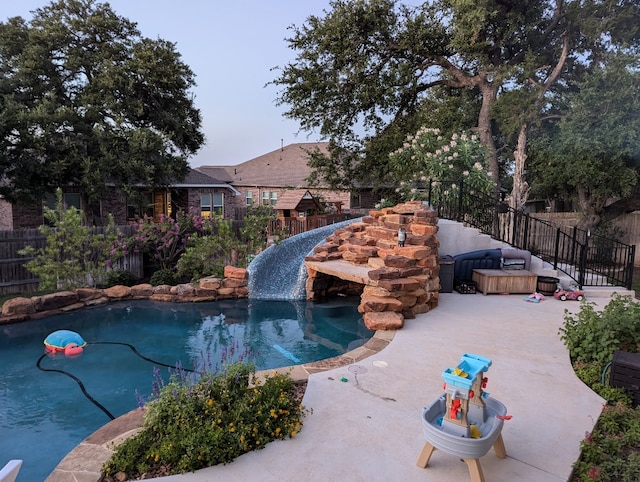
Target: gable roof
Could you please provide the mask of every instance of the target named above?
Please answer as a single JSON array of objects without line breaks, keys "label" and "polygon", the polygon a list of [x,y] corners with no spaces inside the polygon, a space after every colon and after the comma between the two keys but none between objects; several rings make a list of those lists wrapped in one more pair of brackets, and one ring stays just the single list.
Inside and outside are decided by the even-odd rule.
[{"label": "gable roof", "polygon": [[236,189],[227,182],[212,177],[198,170],[190,168],[188,173],[182,181],[170,183],[172,187],[183,188],[203,187],[210,188],[226,188],[232,191],[237,195],[241,194]]},{"label": "gable roof", "polygon": [[286,190],[279,194],[278,198],[274,207],[277,210],[299,210],[299,206],[303,210],[314,208],[318,209],[320,208],[320,204],[307,189],[292,189],[290,190]]},{"label": "gable roof", "polygon": [[305,179],[311,174],[312,170],[308,165],[309,157],[308,151],[318,150],[328,155],[328,142],[318,142],[314,143],[297,143],[288,145],[263,155],[234,166],[202,166],[196,169],[210,176],[219,175],[219,170],[223,169],[229,178],[228,182],[237,186],[254,186],[277,187],[304,188],[308,187],[308,183]]}]

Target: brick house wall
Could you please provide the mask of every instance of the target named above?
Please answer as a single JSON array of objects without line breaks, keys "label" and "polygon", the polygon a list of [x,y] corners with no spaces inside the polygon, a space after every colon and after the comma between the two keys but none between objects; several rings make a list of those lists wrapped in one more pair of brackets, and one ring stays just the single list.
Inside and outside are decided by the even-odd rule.
[{"label": "brick house wall", "polygon": [[26,205],[22,203],[12,204],[13,230],[25,228],[34,228],[42,225],[44,219],[42,205],[41,203],[35,203],[30,205]]},{"label": "brick house wall", "polygon": [[99,219],[99,223],[97,219],[95,224],[106,224],[109,214],[113,215],[115,225],[124,225],[128,223],[127,214],[127,203],[124,193],[116,188],[110,187],[106,191],[97,208]]},{"label": "brick house wall", "polygon": [[242,206],[244,199],[242,196],[236,196],[234,193],[227,189],[215,188],[202,188],[198,189],[188,189],[188,204],[187,209],[192,210],[199,213],[201,208],[200,201],[200,195],[208,193],[213,195],[213,193],[223,193],[223,211],[225,219],[232,219],[234,215],[235,211],[238,206]]}]

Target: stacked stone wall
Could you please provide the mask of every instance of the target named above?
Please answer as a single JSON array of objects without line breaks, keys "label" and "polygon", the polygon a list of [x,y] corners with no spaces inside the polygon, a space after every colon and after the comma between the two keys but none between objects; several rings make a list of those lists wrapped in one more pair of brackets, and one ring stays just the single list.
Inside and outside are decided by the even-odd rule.
[{"label": "stacked stone wall", "polygon": [[[393,207],[370,212],[369,216],[338,230],[323,243],[314,249],[314,254],[306,257],[305,261],[321,262],[340,260],[370,268],[363,282],[364,286],[359,307],[367,327],[374,330],[385,329],[400,329],[404,324],[404,320],[414,318],[418,314],[427,312],[437,306],[440,287],[438,253],[439,243],[437,238],[438,226],[437,213],[420,202],[407,202]],[[308,267],[307,298],[313,300],[325,297],[331,290],[331,285],[324,274]],[[403,227],[407,233],[403,247],[398,244],[398,230]]]},{"label": "stacked stone wall", "polygon": [[191,302],[214,301],[229,299],[246,298],[248,294],[247,273],[245,269],[226,266],[224,273],[224,278],[207,277],[200,280],[197,284],[161,285],[155,287],[149,284],[141,284],[131,287],[121,285],[103,289],[82,288],[71,291],[63,291],[40,296],[28,297],[16,297],[5,302],[2,306],[2,311],[0,315],[0,324],[13,323],[34,319],[38,319],[90,306],[98,305],[114,301],[148,299],[155,301],[186,303]]}]

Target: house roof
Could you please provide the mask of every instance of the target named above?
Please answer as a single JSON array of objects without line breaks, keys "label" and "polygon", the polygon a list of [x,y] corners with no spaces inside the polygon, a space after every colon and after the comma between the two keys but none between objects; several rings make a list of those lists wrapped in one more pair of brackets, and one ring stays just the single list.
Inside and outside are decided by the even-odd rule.
[{"label": "house roof", "polygon": [[227,182],[220,180],[195,169],[190,168],[188,173],[182,182],[176,182],[171,184],[172,187],[187,188],[197,187],[222,188],[226,188],[232,190],[236,195],[240,194],[236,189]]},{"label": "house roof", "polygon": [[279,194],[278,198],[274,207],[277,210],[296,210],[303,203],[306,210],[307,203],[310,207],[320,207],[319,203],[308,190],[302,189],[292,189],[290,190],[286,190]]},{"label": "house roof", "polygon": [[297,143],[288,145],[263,155],[234,166],[202,166],[197,169],[201,172],[211,176],[217,174],[219,177],[219,170],[223,168],[229,179],[225,181],[238,186],[256,186],[302,188],[308,187],[308,183],[304,180],[313,172],[308,165],[309,157],[308,151],[319,150],[323,153],[327,153],[328,142],[317,142],[315,143]]}]

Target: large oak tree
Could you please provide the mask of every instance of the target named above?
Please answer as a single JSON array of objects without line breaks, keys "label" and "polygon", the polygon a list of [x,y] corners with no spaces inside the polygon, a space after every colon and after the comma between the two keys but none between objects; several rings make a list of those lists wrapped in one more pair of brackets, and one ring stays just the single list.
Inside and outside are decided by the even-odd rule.
[{"label": "large oak tree", "polygon": [[526,163],[528,134],[542,119],[561,118],[565,110],[555,102],[563,102],[565,91],[572,88],[607,49],[639,44],[638,1],[577,0],[433,0],[416,7],[405,6],[394,0],[334,0],[324,17],[311,16],[303,26],[293,26],[288,45],[298,54],[295,60],[282,67],[273,83],[281,87],[277,102],[288,107],[286,115],[301,122],[302,130],[317,131],[331,142],[331,157],[314,156],[311,164],[318,175],[336,187],[352,188],[358,184],[394,183],[387,156],[401,145],[406,135],[417,131],[420,126],[441,127],[443,116],[449,123],[452,113],[467,108],[466,119],[475,114],[474,122],[465,126],[476,130],[487,149],[489,167],[496,181],[500,181],[501,165],[515,163],[513,198],[515,208],[523,205],[528,192]]},{"label": "large oak tree", "polygon": [[173,43],[159,39],[154,40],[142,37],[135,23],[117,15],[108,5],[91,0],[59,0],[34,11],[30,21],[15,16],[0,24],[0,194],[10,200],[37,199],[61,186],[75,186],[81,189],[91,202],[98,199],[109,182],[128,191],[135,185],[160,186],[184,177],[188,169],[188,157],[197,151],[204,141],[199,110],[195,107],[191,88],[195,85],[194,74],[182,60]]},{"label": "large oak tree", "polygon": [[[498,180],[499,169],[495,135],[492,126],[491,110],[500,90],[513,76],[513,68],[523,62],[535,44],[550,44],[562,27],[563,19],[547,8],[549,2],[489,0],[471,2],[464,0],[436,0],[411,9],[393,0],[334,0],[324,18],[311,16],[305,25],[293,28],[293,34],[287,41],[298,54],[295,60],[283,67],[274,83],[282,88],[278,100],[289,108],[285,115],[300,121],[304,130],[316,130],[331,140],[334,147],[332,160],[315,158],[312,165],[334,184],[341,178],[348,182],[387,182],[387,155],[401,144],[405,136],[433,119],[433,113],[429,108],[434,96],[440,97],[444,89],[452,94],[459,90],[468,90],[476,100],[471,106],[477,113],[473,127],[488,150],[488,163],[494,179]],[[349,157],[346,152],[359,153]]]}]

